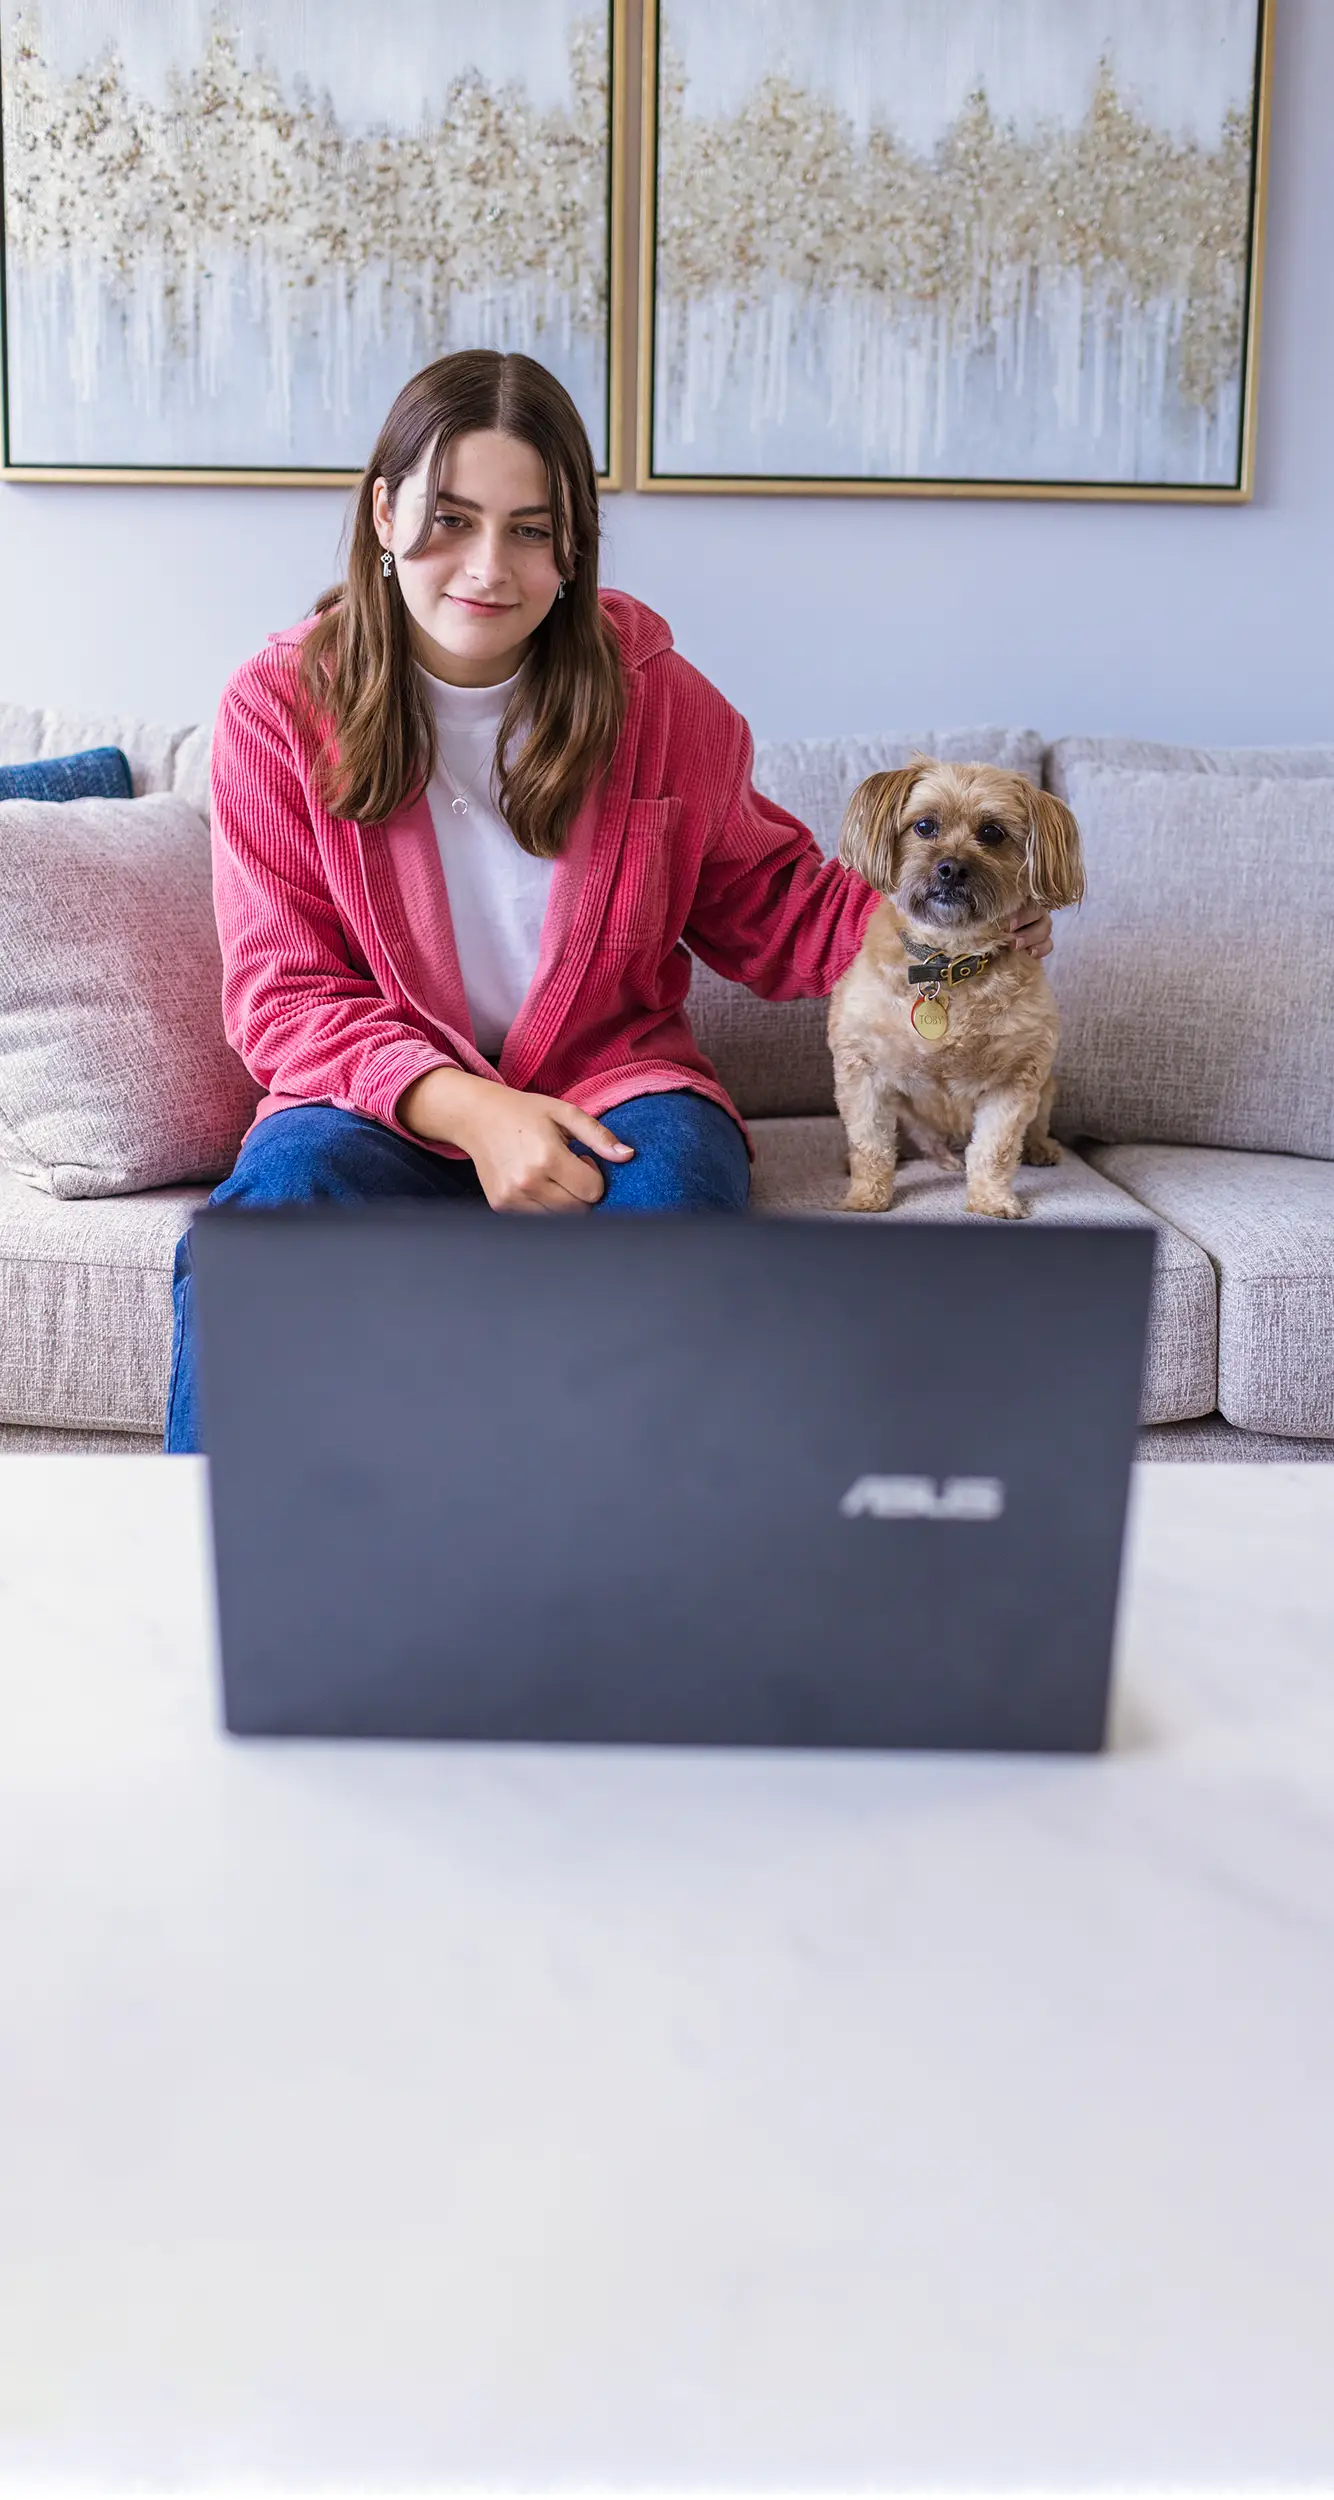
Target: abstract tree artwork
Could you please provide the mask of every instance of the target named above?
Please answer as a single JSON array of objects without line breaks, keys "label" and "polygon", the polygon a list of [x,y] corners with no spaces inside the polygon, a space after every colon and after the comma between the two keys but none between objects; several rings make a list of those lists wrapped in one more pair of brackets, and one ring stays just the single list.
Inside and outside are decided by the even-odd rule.
[{"label": "abstract tree artwork", "polygon": [[[1252,486],[1271,0],[732,0],[644,0],[638,483],[650,489],[1244,498]],[[356,474],[396,388],[433,356],[475,343],[524,349],[565,380],[586,419],[603,482],[619,483],[625,61],[632,0],[395,0],[392,13],[346,0],[0,0],[5,468],[8,474],[330,481]]]},{"label": "abstract tree artwork", "polygon": [[605,476],[614,454],[613,0],[510,0],[491,8],[454,0],[396,0],[389,10],[357,0],[81,0],[0,0],[3,161],[6,459],[9,470],[338,477],[359,471],[396,389],[432,358],[464,344],[520,349],[548,364],[573,392]]},{"label": "abstract tree artwork", "polygon": [[823,485],[845,491],[1169,493],[1226,499],[1248,492],[1265,130],[1266,0],[796,0],[649,0],[642,309],[640,485],[683,488]]}]

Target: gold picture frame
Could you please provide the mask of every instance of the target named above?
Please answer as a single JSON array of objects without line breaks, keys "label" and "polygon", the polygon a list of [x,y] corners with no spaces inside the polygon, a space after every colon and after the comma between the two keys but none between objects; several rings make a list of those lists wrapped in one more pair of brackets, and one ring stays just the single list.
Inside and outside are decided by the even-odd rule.
[{"label": "gold picture frame", "polygon": [[[602,491],[617,491],[624,483],[626,458],[627,328],[629,309],[626,299],[627,241],[631,199],[626,141],[627,103],[631,91],[629,0],[604,0],[607,50],[606,95],[605,270],[606,274],[601,428],[607,458],[597,477]],[[0,114],[0,481],[20,483],[109,484],[351,488],[364,472],[353,466],[300,466],[155,462],[43,460],[12,457],[11,356],[14,290],[7,282],[5,154]],[[13,21],[16,0],[4,0],[3,15]],[[3,66],[0,62],[0,107],[5,102]],[[392,388],[385,388],[384,405],[392,396]]]},{"label": "gold picture frame", "polygon": [[638,301],[636,487],[644,493],[838,495],[1234,504],[1250,501],[1254,494],[1255,442],[1276,0],[1257,0],[1249,155],[1249,187],[1245,213],[1245,301],[1237,328],[1241,367],[1237,390],[1235,470],[1229,479],[1204,482],[943,475],[818,475],[791,470],[725,474],[660,467],[654,457],[657,414],[659,178],[663,15],[672,0],[643,0]]}]

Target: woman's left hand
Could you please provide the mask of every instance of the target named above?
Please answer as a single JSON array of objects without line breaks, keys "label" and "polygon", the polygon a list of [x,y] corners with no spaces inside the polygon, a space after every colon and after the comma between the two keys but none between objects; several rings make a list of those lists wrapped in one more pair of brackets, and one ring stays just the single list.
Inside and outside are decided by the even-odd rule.
[{"label": "woman's left hand", "polygon": [[1027,952],[1037,958],[1043,958],[1052,952],[1052,925],[1050,913],[1044,910],[1016,915],[1008,924],[1009,934],[1006,942],[1012,948]]}]

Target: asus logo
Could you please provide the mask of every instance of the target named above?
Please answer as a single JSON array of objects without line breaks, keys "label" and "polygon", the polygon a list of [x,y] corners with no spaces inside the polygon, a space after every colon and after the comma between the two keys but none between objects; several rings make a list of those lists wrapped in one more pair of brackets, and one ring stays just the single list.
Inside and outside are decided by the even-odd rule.
[{"label": "asus logo", "polygon": [[1004,1485],[994,1477],[949,1477],[939,1487],[932,1477],[908,1475],[865,1475],[858,1478],[840,1500],[839,1509],[843,1516],[898,1520],[919,1519],[962,1521],[987,1521],[999,1518],[1004,1510]]}]

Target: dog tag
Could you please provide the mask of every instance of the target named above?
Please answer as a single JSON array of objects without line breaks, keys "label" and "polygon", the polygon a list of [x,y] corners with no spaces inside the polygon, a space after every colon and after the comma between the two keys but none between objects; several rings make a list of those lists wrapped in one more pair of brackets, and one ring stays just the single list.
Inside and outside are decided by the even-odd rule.
[{"label": "dog tag", "polygon": [[948,1009],[942,999],[920,995],[914,1002],[911,1011],[911,1020],[915,1029],[922,1038],[930,1042],[938,1042],[944,1039],[948,1029]]}]

